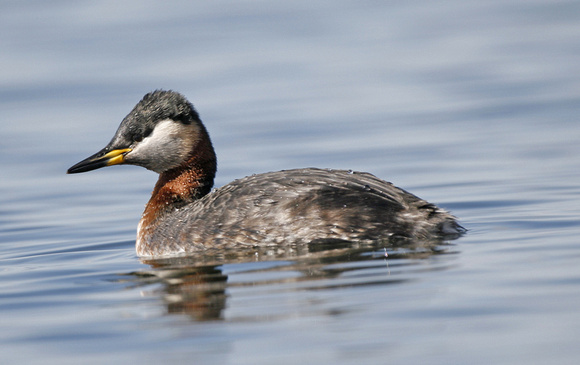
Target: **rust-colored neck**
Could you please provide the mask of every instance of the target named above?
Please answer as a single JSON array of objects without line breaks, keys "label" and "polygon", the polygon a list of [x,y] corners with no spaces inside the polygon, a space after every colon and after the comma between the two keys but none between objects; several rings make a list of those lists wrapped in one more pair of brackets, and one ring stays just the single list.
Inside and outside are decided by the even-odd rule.
[{"label": "rust-colored neck", "polygon": [[200,198],[209,193],[213,185],[215,175],[217,166],[216,157],[210,140],[208,136],[202,133],[202,137],[196,145],[189,158],[185,163],[176,168],[167,171],[160,174],[159,178],[154,188],[150,199],[146,206],[140,222],[140,232],[137,234],[142,238],[155,230],[155,222],[162,214],[168,210],[176,207],[180,207]]}]

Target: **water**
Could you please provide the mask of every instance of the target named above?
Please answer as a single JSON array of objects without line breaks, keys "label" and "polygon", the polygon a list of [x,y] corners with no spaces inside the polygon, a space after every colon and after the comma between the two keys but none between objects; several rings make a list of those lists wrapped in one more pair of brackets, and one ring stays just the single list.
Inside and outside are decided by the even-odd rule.
[{"label": "water", "polygon": [[[394,2],[305,1],[283,3],[221,2],[194,5],[189,2],[6,2],[0,15],[0,136],[0,362],[33,364],[202,362],[239,364],[302,363],[362,364],[391,363],[576,363],[580,357],[576,338],[580,322],[579,174],[580,50],[579,5],[575,2],[502,1]],[[227,252],[173,261],[142,262],[133,253],[136,224],[156,178],[154,174],[135,167],[118,167],[67,177],[65,169],[106,145],[121,119],[145,92],[158,88],[175,89],[187,95],[197,106],[213,138],[219,159],[218,186],[251,173],[310,166],[369,171],[453,212],[470,231],[461,239],[443,244],[390,247],[371,246],[298,248],[292,251]]]}]

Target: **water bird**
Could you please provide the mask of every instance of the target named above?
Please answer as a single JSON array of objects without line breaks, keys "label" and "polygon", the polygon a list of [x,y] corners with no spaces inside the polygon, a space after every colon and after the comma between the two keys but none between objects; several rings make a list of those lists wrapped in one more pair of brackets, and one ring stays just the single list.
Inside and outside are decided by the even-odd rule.
[{"label": "water bird", "polygon": [[194,254],[202,250],[299,244],[313,244],[317,242],[372,241],[387,240],[393,237],[416,240],[450,237],[454,238],[465,232],[454,216],[442,209],[369,173],[344,170],[305,168],[257,174],[239,179],[212,191],[217,165],[216,155],[208,133],[193,105],[181,94],[173,91],[157,90],[145,95],[122,121],[112,139],[103,149],[68,169],[69,174],[85,172],[108,166],[126,164],[141,166],[158,173],[159,177],[137,227],[136,253],[143,257],[157,257]]}]

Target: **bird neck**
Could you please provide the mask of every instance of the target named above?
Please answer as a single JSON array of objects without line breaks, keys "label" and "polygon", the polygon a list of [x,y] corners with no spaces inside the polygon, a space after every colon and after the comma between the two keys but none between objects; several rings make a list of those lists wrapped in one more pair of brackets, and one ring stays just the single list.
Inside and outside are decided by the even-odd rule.
[{"label": "bird neck", "polygon": [[146,206],[139,225],[144,229],[155,227],[155,221],[167,211],[176,208],[183,206],[203,197],[210,192],[213,185],[217,166],[217,160],[210,140],[208,136],[203,136],[207,138],[201,138],[192,152],[188,160],[178,167],[161,173],[157,182],[154,188],[150,199]]}]

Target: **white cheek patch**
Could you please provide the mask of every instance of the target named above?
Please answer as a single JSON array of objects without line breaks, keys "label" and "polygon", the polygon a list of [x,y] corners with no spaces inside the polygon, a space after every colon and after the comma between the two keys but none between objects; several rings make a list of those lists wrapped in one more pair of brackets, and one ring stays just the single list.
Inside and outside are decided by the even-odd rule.
[{"label": "white cheek patch", "polygon": [[169,119],[158,122],[152,133],[136,145],[131,152],[126,155],[127,162],[142,166],[154,171],[160,173],[180,165],[187,159],[190,153],[198,141],[198,126],[194,123],[187,125]]}]

